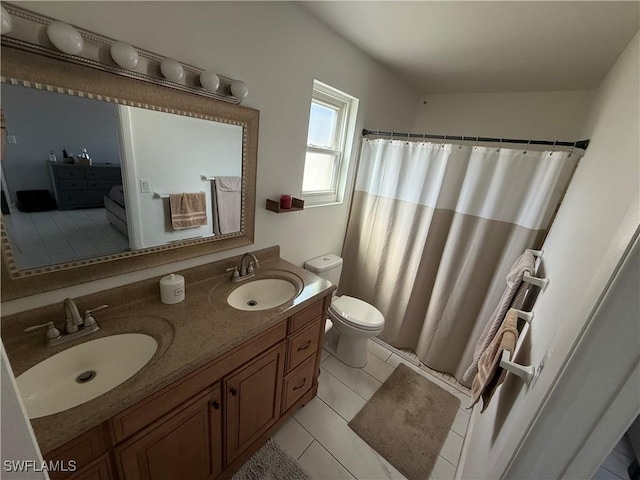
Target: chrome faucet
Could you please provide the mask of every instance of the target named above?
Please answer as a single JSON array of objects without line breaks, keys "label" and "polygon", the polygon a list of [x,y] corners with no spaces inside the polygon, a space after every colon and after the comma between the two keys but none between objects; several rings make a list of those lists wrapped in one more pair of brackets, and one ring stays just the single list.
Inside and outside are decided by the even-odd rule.
[{"label": "chrome faucet", "polygon": [[[227,269],[226,271],[233,271],[231,281],[235,283],[251,278],[255,276],[254,269],[259,267],[259,262],[256,256],[252,253],[246,253],[241,257],[241,262],[239,267],[232,267]],[[245,264],[245,258],[248,258],[249,260],[248,264]]]},{"label": "chrome faucet", "polygon": [[55,326],[54,322],[51,321],[44,324],[36,325],[26,328],[24,332],[30,332],[44,328],[46,328],[45,335],[45,345],[50,346],[61,344],[89,334],[96,331],[100,328],[91,313],[108,308],[108,305],[104,305],[85,311],[85,319],[82,318],[75,303],[72,299],[68,298],[64,300],[63,305],[66,317],[65,319],[64,334]]}]

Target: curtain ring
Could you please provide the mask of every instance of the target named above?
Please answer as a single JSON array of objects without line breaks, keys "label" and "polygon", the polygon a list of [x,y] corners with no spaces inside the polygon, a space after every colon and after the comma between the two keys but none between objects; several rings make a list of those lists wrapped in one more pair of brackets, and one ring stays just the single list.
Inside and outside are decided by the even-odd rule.
[{"label": "curtain ring", "polygon": [[477,135],[476,137],[476,141],[474,147],[474,149],[477,149],[479,141],[479,137]]},{"label": "curtain ring", "polygon": [[574,142],[570,150],[568,157],[572,157],[571,156],[573,153],[576,146],[577,142]]},{"label": "curtain ring", "polygon": [[556,148],[557,140],[555,140],[552,146],[552,150],[549,155],[551,156],[556,150]]},{"label": "curtain ring", "polygon": [[407,133],[407,139],[406,144],[409,145],[410,135],[410,133]]},{"label": "curtain ring", "polygon": [[445,133],[443,141],[441,145],[441,148],[444,148],[447,138],[447,136]]},{"label": "curtain ring", "polygon": [[529,139],[526,146],[523,154],[527,154],[528,150],[532,140],[530,139]]},{"label": "curtain ring", "polygon": [[500,138],[498,149],[495,151],[499,152],[501,150],[502,146],[503,138]]}]

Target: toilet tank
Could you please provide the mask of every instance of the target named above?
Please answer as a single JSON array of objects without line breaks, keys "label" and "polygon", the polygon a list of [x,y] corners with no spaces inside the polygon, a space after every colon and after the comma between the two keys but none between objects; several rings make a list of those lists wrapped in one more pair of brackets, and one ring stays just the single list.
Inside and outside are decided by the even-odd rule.
[{"label": "toilet tank", "polygon": [[337,255],[331,254],[326,254],[312,259],[305,262],[304,268],[321,277],[331,281],[334,285],[338,286],[340,279],[342,269],[343,259]]}]

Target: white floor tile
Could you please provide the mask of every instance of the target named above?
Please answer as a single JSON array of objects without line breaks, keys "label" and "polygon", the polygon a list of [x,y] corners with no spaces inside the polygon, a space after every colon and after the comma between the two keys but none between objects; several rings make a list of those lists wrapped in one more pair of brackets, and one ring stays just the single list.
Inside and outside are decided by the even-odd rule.
[{"label": "white floor tile", "polygon": [[455,476],[456,467],[439,455],[434,466],[430,475],[430,478],[436,480],[453,480]]},{"label": "white floor tile", "polygon": [[326,370],[347,385],[359,395],[368,400],[379,387],[382,383],[366,372],[362,369],[350,367],[339,361],[335,357],[331,356],[324,361],[322,365]]},{"label": "white floor tile", "polygon": [[321,367],[321,374],[319,381],[318,395],[322,400],[347,421],[350,421],[360,410],[365,405],[366,400],[357,394],[337,378]]},{"label": "white floor tile", "polygon": [[280,446],[283,450],[293,458],[298,459],[314,440],[312,436],[292,417],[277,431],[273,438]]},{"label": "white floor tile", "polygon": [[330,356],[330,353],[326,350],[323,347],[321,354],[321,363],[325,360]]},{"label": "white floor tile", "polygon": [[628,474],[627,467],[631,464],[633,460],[624,454],[619,452],[620,451],[613,450],[607,457],[601,466],[617,475],[622,478],[628,478]]},{"label": "white floor tile", "polygon": [[455,466],[457,466],[462,449],[463,443],[464,438],[451,430],[450,430],[440,452],[440,456]]},{"label": "white floor tile", "polygon": [[367,352],[367,363],[363,369],[364,371],[368,373],[379,381],[384,383],[394,370],[396,368],[387,363],[381,359],[377,356],[370,352]]},{"label": "white floor tile", "polygon": [[385,361],[391,356],[392,352],[383,346],[376,342],[370,339],[368,342],[367,347],[368,351],[382,360]]},{"label": "white floor tile", "polygon": [[319,398],[315,398],[303,408],[299,409],[294,415],[303,427],[334,457],[352,474],[358,479],[403,479],[403,475],[363,441],[348,427],[347,422],[330,408]]},{"label": "white floor tile", "polygon": [[[470,418],[470,413],[462,408],[460,408],[457,413],[452,425],[450,429],[457,433],[463,437],[465,437]],[[460,405],[464,407],[466,405]]]},{"label": "white floor tile", "polygon": [[623,480],[618,476],[601,466],[595,473],[592,477],[592,480]]},{"label": "white floor tile", "polygon": [[348,480],[355,479],[329,452],[315,440],[306,450],[302,456],[297,460],[301,466],[313,479],[320,480]]}]

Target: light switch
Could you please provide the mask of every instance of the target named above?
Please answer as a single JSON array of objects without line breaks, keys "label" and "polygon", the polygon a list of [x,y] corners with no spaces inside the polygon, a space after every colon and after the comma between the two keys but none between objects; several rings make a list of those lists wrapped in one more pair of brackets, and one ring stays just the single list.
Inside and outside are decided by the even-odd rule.
[{"label": "light switch", "polygon": [[150,193],[151,191],[151,180],[147,178],[140,178],[139,180],[140,188],[140,192],[143,193]]},{"label": "light switch", "polygon": [[15,135],[8,135],[7,138],[7,142],[11,144],[16,144],[17,142]]}]

